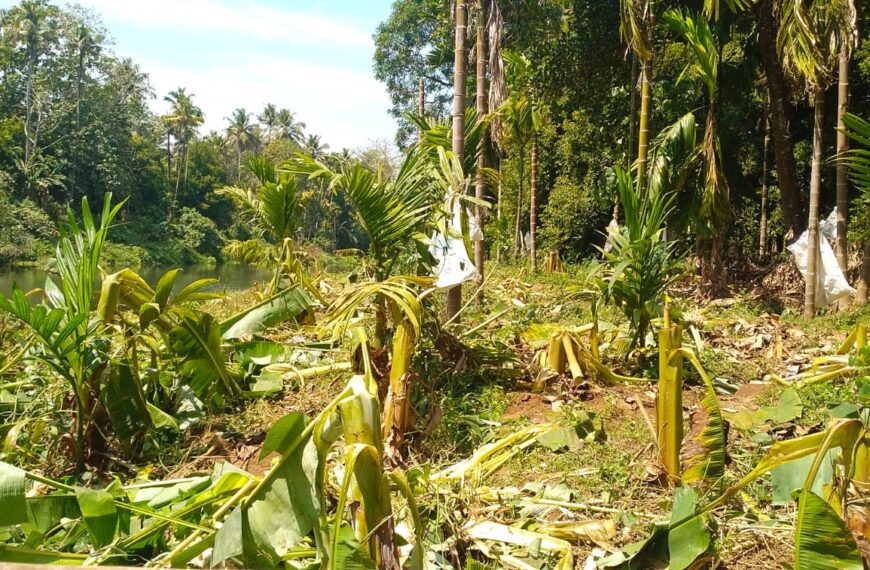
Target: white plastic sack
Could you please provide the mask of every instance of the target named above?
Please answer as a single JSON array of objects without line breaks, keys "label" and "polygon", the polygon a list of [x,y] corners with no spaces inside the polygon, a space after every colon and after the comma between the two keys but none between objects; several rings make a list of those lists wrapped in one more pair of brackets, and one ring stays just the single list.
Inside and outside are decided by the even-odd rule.
[{"label": "white plastic sack", "polygon": [[836,207],[827,218],[819,222],[820,233],[827,238],[836,241],[837,237],[837,211]]},{"label": "white plastic sack", "polygon": [[[818,309],[827,306],[840,298],[852,295],[855,291],[848,283],[840,268],[833,250],[824,233],[819,238],[819,247],[816,265],[816,281],[815,304]],[[807,275],[809,236],[809,232],[805,231],[796,242],[787,247],[793,255],[797,266],[806,281]],[[836,235],[836,226],[834,222],[834,235]],[[820,232],[823,232],[822,225],[820,221]]]},{"label": "white plastic sack", "polygon": [[440,288],[448,288],[462,283],[477,276],[478,273],[474,264],[468,256],[461,230],[461,206],[457,203],[454,207],[454,216],[447,237],[441,233],[434,234],[429,250],[437,263],[433,268],[433,274],[436,279],[434,286]]}]

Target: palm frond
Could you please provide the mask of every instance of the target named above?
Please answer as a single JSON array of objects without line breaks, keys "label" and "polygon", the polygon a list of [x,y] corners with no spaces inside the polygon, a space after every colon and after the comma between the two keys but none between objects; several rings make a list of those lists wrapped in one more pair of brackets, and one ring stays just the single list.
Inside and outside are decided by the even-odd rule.
[{"label": "palm frond", "polygon": [[419,336],[422,328],[423,308],[420,298],[421,289],[432,287],[433,278],[405,276],[395,276],[383,281],[358,283],[346,289],[330,306],[323,326],[335,338],[343,332],[365,305],[379,296],[385,298],[390,303],[396,324],[406,318],[410,322],[415,334]]},{"label": "palm frond", "polygon": [[650,0],[620,0],[620,33],[623,40],[630,49],[635,52],[640,60],[645,61],[651,58],[653,50],[652,41],[652,28],[651,24],[652,18],[652,8]]}]

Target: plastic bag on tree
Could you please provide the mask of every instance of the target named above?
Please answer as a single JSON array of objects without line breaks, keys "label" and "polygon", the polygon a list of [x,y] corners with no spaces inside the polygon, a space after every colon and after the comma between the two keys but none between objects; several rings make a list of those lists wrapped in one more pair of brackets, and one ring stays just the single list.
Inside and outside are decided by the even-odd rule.
[{"label": "plastic bag on tree", "polygon": [[[429,250],[436,262],[433,268],[433,274],[436,279],[434,286],[440,288],[448,288],[462,283],[477,276],[478,273],[474,264],[469,257],[463,237],[461,221],[462,207],[457,201],[453,208],[453,220],[448,226],[447,236],[439,232],[434,234]],[[480,234],[480,228],[475,229]],[[475,231],[473,226],[470,231]]]},{"label": "plastic bag on tree", "polygon": [[[825,220],[819,223],[820,228],[819,245],[816,263],[816,281],[815,304],[817,308],[825,307],[839,299],[853,294],[855,290],[849,285],[837,261],[836,256],[827,238],[836,239],[836,213],[834,212]],[[806,281],[807,277],[809,232],[805,231],[794,243],[788,246],[788,250],[793,254],[797,267]],[[833,226],[830,225],[833,217]]]},{"label": "plastic bag on tree", "polygon": [[820,234],[831,240],[836,241],[838,235],[837,228],[837,212],[835,208],[827,218],[819,222]]}]

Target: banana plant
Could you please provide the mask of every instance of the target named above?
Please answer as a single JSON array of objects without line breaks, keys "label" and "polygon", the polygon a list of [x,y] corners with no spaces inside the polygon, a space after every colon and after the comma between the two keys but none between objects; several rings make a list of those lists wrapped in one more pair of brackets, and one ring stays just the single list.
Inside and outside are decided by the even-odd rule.
[{"label": "banana plant", "polygon": [[[697,439],[706,445],[707,456],[692,464],[683,474],[683,486],[677,489],[670,522],[656,524],[650,537],[597,562],[600,568],[623,568],[643,566],[644,557],[664,541],[670,557],[670,568],[681,569],[688,568],[709,549],[712,539],[708,525],[710,515],[725,505],[750,484],[775,469],[799,469],[795,461],[808,457],[813,458],[802,485],[793,495],[797,502],[794,530],[795,555],[794,568],[798,570],[829,568],[862,570],[864,566],[854,536],[845,521],[854,513],[858,520],[866,520],[869,511],[862,501],[849,499],[850,492],[865,493],[870,479],[870,375],[870,348],[865,347],[852,357],[852,366],[865,374],[856,379],[857,401],[841,407],[844,411],[831,420],[826,430],[797,438],[774,442],[759,462],[737,482],[725,488],[710,487],[703,500],[688,484],[694,480],[721,481],[724,470],[724,438],[721,413],[711,415],[707,425]],[[839,469],[834,485],[822,485],[822,495],[817,491],[820,468],[824,461],[832,461]],[[709,377],[701,373],[709,393],[702,404],[709,413],[716,409],[707,401],[715,397]],[[672,350],[672,355],[686,357],[702,372],[691,352],[681,348]]]}]

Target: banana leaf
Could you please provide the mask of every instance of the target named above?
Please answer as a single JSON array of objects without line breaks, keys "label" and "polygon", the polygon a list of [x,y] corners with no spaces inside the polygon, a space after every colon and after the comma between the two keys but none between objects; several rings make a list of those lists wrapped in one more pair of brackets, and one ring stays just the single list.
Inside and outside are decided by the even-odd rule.
[{"label": "banana leaf", "polygon": [[310,306],[310,301],[299,285],[295,285],[237,314],[222,322],[220,326],[223,340],[235,339],[244,336],[257,334],[269,327],[291,320],[301,323]]}]

